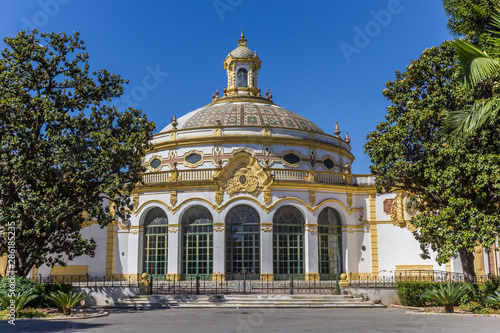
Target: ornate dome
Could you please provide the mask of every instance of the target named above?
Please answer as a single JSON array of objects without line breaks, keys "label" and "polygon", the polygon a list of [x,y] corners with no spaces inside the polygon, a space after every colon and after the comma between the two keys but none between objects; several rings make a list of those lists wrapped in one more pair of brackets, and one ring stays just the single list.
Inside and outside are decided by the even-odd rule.
[{"label": "ornate dome", "polygon": [[179,128],[186,129],[192,128],[222,126],[227,127],[235,126],[254,127],[272,127],[285,128],[309,131],[320,133],[324,133],[317,125],[305,118],[295,113],[274,104],[259,103],[241,102],[228,102],[209,105],[201,108],[190,113],[183,117],[182,122],[179,118]]},{"label": "ornate dome", "polygon": [[253,51],[251,51],[248,47],[244,46],[238,46],[237,48],[230,52],[230,55],[234,57],[241,58],[252,57],[255,55]]}]

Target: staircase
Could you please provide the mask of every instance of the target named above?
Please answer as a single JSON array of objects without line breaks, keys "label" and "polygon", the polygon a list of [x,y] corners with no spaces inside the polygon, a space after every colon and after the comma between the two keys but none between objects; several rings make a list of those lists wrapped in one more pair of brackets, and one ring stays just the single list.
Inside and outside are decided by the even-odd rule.
[{"label": "staircase", "polygon": [[269,295],[264,295],[158,295],[140,296],[129,298],[108,307],[121,308],[148,309],[161,308],[211,308],[215,307],[220,308],[365,308],[386,307],[370,301],[366,301],[360,298],[355,298],[350,295]]}]

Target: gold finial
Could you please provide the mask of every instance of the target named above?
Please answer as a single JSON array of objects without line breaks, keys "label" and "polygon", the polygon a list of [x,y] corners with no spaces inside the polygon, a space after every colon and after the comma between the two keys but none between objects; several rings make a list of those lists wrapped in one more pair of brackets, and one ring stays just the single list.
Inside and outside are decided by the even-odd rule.
[{"label": "gold finial", "polygon": [[224,87],[223,92],[223,94],[224,92],[223,97],[225,96],[227,92],[227,88],[225,87]]},{"label": "gold finial", "polygon": [[175,113],[173,119],[171,119],[171,123],[174,129],[178,129],[177,128],[178,123],[177,120]]},{"label": "gold finial", "polygon": [[216,98],[219,98],[219,91],[217,87],[216,92]]},{"label": "gold finial", "polygon": [[213,93],[212,98],[213,102],[215,99],[215,93]]},{"label": "gold finial", "polygon": [[271,92],[269,95],[269,99],[272,103],[272,99],[273,97]]},{"label": "gold finial", "polygon": [[338,122],[336,122],[334,134],[338,137],[340,135],[341,131],[339,129]]},{"label": "gold finial", "polygon": [[261,97],[262,97],[261,94],[261,89],[262,88],[258,87],[258,95],[256,96]]},{"label": "gold finial", "polygon": [[346,135],[344,141],[349,144],[350,142],[350,138],[348,134],[348,132],[346,132]]},{"label": "gold finial", "polygon": [[246,38],[245,40],[243,29],[242,30],[242,31],[240,39],[238,41],[239,46],[246,46],[247,42]]},{"label": "gold finial", "polygon": [[269,97],[269,92],[267,88],[266,91],[266,95],[265,93],[267,100]]}]

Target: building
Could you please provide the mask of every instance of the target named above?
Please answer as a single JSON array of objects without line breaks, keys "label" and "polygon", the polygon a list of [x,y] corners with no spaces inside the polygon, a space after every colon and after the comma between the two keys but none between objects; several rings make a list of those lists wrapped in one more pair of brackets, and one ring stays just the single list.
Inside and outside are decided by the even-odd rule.
[{"label": "building", "polygon": [[[144,272],[180,281],[191,275],[199,275],[214,279],[233,278],[245,273],[255,279],[269,280],[286,278],[292,275],[309,280],[329,279],[343,272],[351,273],[352,278],[371,276],[394,276],[396,270],[439,270],[447,272],[461,272],[460,260],[441,266],[434,261],[420,259],[420,246],[411,233],[412,227],[408,222],[411,212],[405,193],[376,194],[373,175],[351,175],[351,166],[354,161],[347,132],[343,139],[337,125],[333,134],[328,134],[309,120],[274,103],[271,94],[261,92],[257,82],[261,61],[255,52],[250,50],[242,33],[237,48],[230,52],[224,61],[228,87],[214,95],[210,103],[179,118],[173,117],[172,122],[152,138],[153,147],[144,159],[145,168],[144,185],[139,186],[133,196],[134,211],[130,220],[120,221],[103,229],[93,223],[83,230],[84,237],[93,237],[97,243],[96,257],[85,256],[75,259],[66,267],[41,267],[33,273],[37,276],[88,274],[92,276],[116,275],[128,278]],[[498,252],[488,256],[479,246],[476,255],[476,272],[480,275],[498,271]]]}]

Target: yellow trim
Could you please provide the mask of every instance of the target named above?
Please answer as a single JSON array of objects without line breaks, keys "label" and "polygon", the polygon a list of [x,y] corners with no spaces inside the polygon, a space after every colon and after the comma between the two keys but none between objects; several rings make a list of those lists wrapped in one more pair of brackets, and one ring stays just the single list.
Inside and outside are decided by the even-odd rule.
[{"label": "yellow trim", "polygon": [[153,204],[158,204],[164,207],[170,212],[174,214],[186,204],[194,201],[203,202],[209,205],[218,213],[219,213],[225,209],[235,201],[245,200],[250,201],[256,204],[267,213],[280,203],[286,201],[294,201],[299,203],[308,210],[313,213],[326,203],[337,203],[350,215],[357,211],[364,211],[364,208],[354,208],[350,209],[342,202],[336,199],[325,199],[316,206],[312,207],[302,200],[294,197],[281,198],[272,203],[271,205],[267,206],[263,204],[253,197],[243,196],[237,196],[239,197],[234,197],[228,200],[223,204],[218,206],[204,198],[189,198],[174,207],[170,207],[163,202],[158,200],[149,200],[143,203],[137,210],[133,212],[134,216],[138,215],[146,205]]},{"label": "yellow trim", "polygon": [[5,254],[4,255],[0,257],[0,276],[3,277],[5,275],[8,261],[8,256],[9,255]]},{"label": "yellow trim", "polygon": [[305,281],[320,281],[320,274],[318,273],[305,273]]},{"label": "yellow trim", "polygon": [[[183,159],[183,164],[188,167],[193,168],[195,168],[205,162],[204,155],[202,151],[194,149],[192,149],[184,154],[181,158]],[[201,160],[193,164],[186,161],[186,157],[191,155],[192,154],[196,154],[201,156]]]},{"label": "yellow trim", "polygon": [[169,273],[166,275],[166,279],[170,281],[181,281],[181,274],[175,273]]},{"label": "yellow trim", "polygon": [[88,274],[89,265],[70,265],[64,266],[56,265],[51,268],[50,272],[50,276],[72,275],[84,275]]},{"label": "yellow trim", "polygon": [[476,276],[485,276],[484,259],[483,249],[482,245],[479,245],[474,248],[474,262],[475,272]]},{"label": "yellow trim", "polygon": [[225,281],[225,273],[213,273],[212,276],[212,281],[221,281],[219,282]]},{"label": "yellow trim", "polygon": [[[232,144],[247,144],[250,142],[253,144],[261,144],[265,146],[282,145],[308,148],[312,150],[323,150],[336,153],[345,158],[352,164],[355,158],[351,152],[342,147],[337,145],[314,140],[307,140],[295,138],[286,138],[273,136],[255,135],[213,135],[204,135],[175,139],[161,142],[153,144],[152,148],[145,153],[151,153],[166,150],[176,149],[184,147],[191,147],[199,144],[215,146],[221,146],[225,144],[230,140]],[[176,134],[183,131],[195,131],[198,129],[204,129],[208,130],[211,128],[192,128],[184,130],[177,130]],[[339,138],[334,137],[327,134],[320,134],[328,136],[336,140],[342,146],[343,141]],[[282,128],[302,132],[309,132],[296,129]],[[246,128],[248,126],[231,126],[231,128],[241,127]]]},{"label": "yellow trim", "polygon": [[[371,266],[372,274],[379,274],[379,263],[378,242],[378,227],[376,221],[377,216],[376,215],[377,211],[376,204],[376,194],[369,194],[369,210],[370,232],[371,262]],[[373,221],[374,223],[370,223]]]},{"label": "yellow trim", "polygon": [[274,274],[272,273],[261,273],[260,276],[260,280],[263,281],[274,281]]},{"label": "yellow trim", "polygon": [[[301,153],[295,150],[288,150],[281,153],[281,160],[282,164],[287,166],[291,168],[296,168],[302,165],[303,157]],[[297,163],[293,164],[290,163],[284,160],[284,156],[289,155],[287,154],[292,154],[298,157],[299,157],[299,161]]]},{"label": "yellow trim", "polygon": [[115,238],[115,225],[110,223],[107,227],[106,251],[106,256],[105,275],[109,275],[113,274],[114,260]]}]

